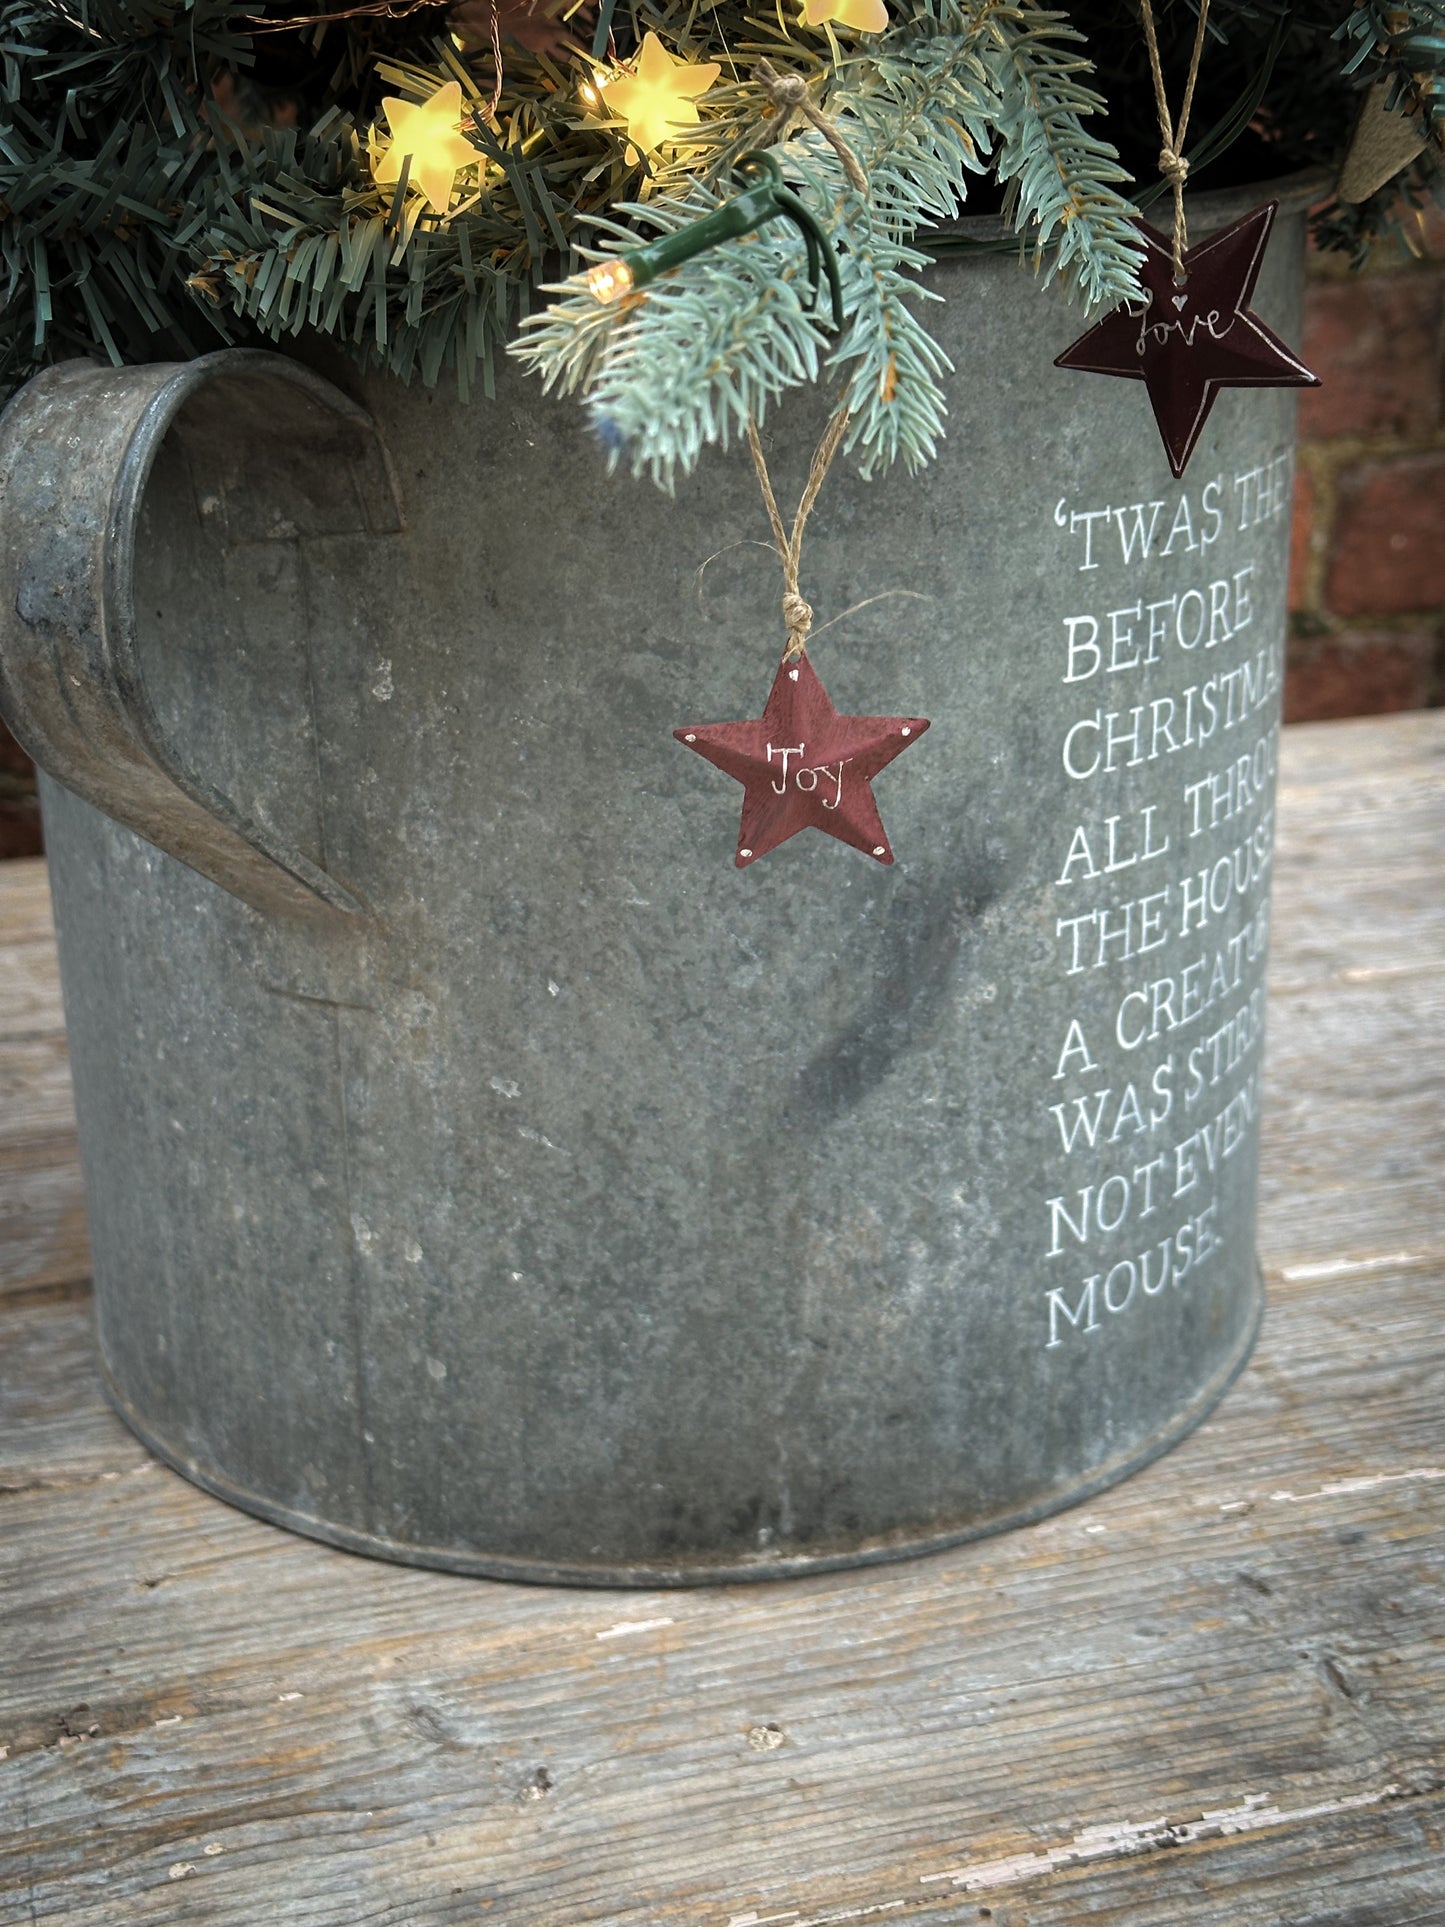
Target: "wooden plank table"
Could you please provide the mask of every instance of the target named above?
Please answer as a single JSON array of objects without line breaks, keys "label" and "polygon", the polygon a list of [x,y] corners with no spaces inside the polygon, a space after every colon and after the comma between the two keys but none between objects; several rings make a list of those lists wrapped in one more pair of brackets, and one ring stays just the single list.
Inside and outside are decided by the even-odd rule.
[{"label": "wooden plank table", "polygon": [[42,867],[0,866],[0,1493],[4,1578],[0,1625],[0,1918],[9,1923],[553,1927],[821,1927],[821,1923],[1172,1923],[1408,1927],[1445,1923],[1445,1534],[1441,1026],[1445,716],[1428,714],[1286,732],[1270,1028],[1262,1241],[1272,1303],[1255,1361],[1208,1425],[1124,1486],[1031,1529],[910,1564],[767,1586],[644,1595],[542,1590],[387,1568],[287,1536],[228,1509],[155,1464],[104,1407],[88,1343],[83,1227]]}]

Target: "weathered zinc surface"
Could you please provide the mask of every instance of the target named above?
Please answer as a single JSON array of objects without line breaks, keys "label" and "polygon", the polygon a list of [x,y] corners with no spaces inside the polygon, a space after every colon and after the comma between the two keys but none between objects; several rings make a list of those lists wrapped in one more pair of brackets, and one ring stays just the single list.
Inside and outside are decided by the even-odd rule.
[{"label": "weathered zinc surface", "polygon": [[[1182,484],[1170,483],[1141,388],[1052,369],[1079,316],[994,259],[939,268],[962,435],[921,481],[832,479],[810,526],[804,583],[820,622],[888,593],[816,638],[813,656],[841,709],[930,714],[929,736],[877,784],[896,867],[802,836],[741,877],[731,867],[739,791],[673,743],[673,726],[757,713],[779,647],[778,578],[747,459],[710,459],[674,502],[608,477],[575,416],[508,374],[485,409],[376,383],[356,406],[242,356],[176,372],[59,370],[8,417],[6,690],[19,732],[58,775],[197,867],[189,869],[50,781],[46,799],[105,1361],[119,1409],[168,1459],[251,1508],[341,1543],[480,1572],[628,1583],[774,1574],[905,1551],[1036,1516],[1136,1466],[1199,1419],[1244,1360],[1257,1323],[1254,1177],[1294,396],[1226,393]],[[1277,227],[1257,306],[1292,334],[1302,232],[1297,212]],[[769,446],[779,484],[798,486],[818,421],[789,413]]]},{"label": "weathered zinc surface", "polygon": [[[619,1596],[485,1583],[362,1562],[257,1524],[157,1467],[105,1409],[82,1298],[38,1290],[0,1306],[0,1913],[19,1927],[561,1927],[872,1927],[1437,1927],[1445,1913],[1445,1530],[1441,1064],[1445,720],[1438,714],[1285,732],[1260,1236],[1271,1306],[1250,1370],[1207,1426],[1140,1477],[1034,1528],[903,1565],[769,1586]],[[0,866],[0,946],[34,953],[27,973],[0,971],[0,1169],[33,1115],[48,1133],[53,1102],[23,1046],[55,1034],[53,962],[43,971],[38,866]]]}]

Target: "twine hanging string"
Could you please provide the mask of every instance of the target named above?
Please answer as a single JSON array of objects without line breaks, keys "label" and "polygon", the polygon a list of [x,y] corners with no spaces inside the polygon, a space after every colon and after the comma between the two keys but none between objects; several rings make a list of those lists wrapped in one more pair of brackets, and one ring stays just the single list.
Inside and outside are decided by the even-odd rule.
[{"label": "twine hanging string", "polygon": [[1209,0],[1200,0],[1198,18],[1186,84],[1177,124],[1171,121],[1151,0],[1139,0],[1148,52],[1162,143],[1159,159],[1160,172],[1172,187],[1174,202],[1173,268],[1176,284],[1184,281],[1184,256],[1187,245],[1187,230],[1183,199],[1189,164],[1182,152],[1203,51]]},{"label": "twine hanging string", "polygon": [[793,661],[805,654],[815,612],[799,591],[799,573],[802,544],[807,521],[851,418],[846,404],[838,406],[815,450],[791,532],[787,532],[779,509],[756,428],[750,415],[747,422],[747,440],[783,570],[782,610],[787,633],[782,661]]},{"label": "twine hanging string", "polygon": [[868,180],[860,164],[833,121],[817,107],[809,95],[806,82],[801,76],[780,74],[766,59],[759,59],[752,75],[776,110],[773,121],[755,144],[759,148],[771,147],[781,141],[795,114],[800,115],[820,133],[833,148],[855,190],[866,199],[869,192]]},{"label": "twine hanging string", "polygon": [[502,95],[504,80],[503,56],[501,43],[500,12],[498,0],[490,0],[489,13],[489,34],[494,62],[494,76],[487,117],[489,121],[496,118]]},{"label": "twine hanging string", "polygon": [[[782,661],[793,661],[805,654],[815,612],[800,592],[799,575],[803,538],[807,521],[849,424],[850,410],[841,403],[832,415],[814,454],[790,535],[784,524],[754,421],[749,415],[745,433],[783,573],[782,609],[787,636]],[[851,186],[866,200],[870,192],[867,175],[835,124],[812,100],[802,76],[779,73],[766,58],[758,60],[753,76],[775,109],[772,123],[755,144],[763,149],[781,142],[796,115],[802,117],[823,136],[837,155]]]}]

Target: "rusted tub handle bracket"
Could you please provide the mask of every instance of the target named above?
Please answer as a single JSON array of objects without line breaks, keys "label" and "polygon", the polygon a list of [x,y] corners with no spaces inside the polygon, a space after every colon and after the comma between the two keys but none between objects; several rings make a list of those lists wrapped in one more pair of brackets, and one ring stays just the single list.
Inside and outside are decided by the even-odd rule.
[{"label": "rusted tub handle bracket", "polygon": [[383,534],[401,522],[375,427],[367,413],[328,383],[280,354],[226,349],[191,362],[115,368],[74,361],[44,370],[16,395],[0,420],[0,713],[39,766],[82,798],[236,896],[269,913],[363,913],[351,891],[244,814],[183,762],[166,740],[146,690],[137,643],[134,600],[135,544],[142,499],[159,446],[186,404],[219,402],[234,437],[283,444],[311,498],[324,494],[319,521],[326,533],[351,527]]}]

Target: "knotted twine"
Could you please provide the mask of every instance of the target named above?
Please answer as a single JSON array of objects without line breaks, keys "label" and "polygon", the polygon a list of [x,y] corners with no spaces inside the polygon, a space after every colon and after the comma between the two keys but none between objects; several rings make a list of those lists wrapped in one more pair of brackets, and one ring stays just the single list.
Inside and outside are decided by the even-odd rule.
[{"label": "knotted twine", "polygon": [[848,425],[851,414],[845,404],[837,407],[815,451],[790,535],[786,530],[769,475],[755,423],[749,415],[746,428],[747,440],[783,570],[782,611],[787,634],[782,661],[790,662],[805,654],[815,612],[799,590],[799,573],[803,536],[807,521]]},{"label": "knotted twine", "polygon": [[1172,188],[1174,201],[1173,270],[1176,283],[1184,282],[1184,256],[1187,246],[1187,229],[1183,200],[1184,187],[1190,167],[1182,151],[1202,56],[1209,0],[1200,0],[1198,19],[1186,84],[1177,125],[1171,121],[1151,0],[1140,0],[1162,143],[1159,159],[1160,173]]},{"label": "knotted twine", "polygon": [[756,64],[753,76],[777,111],[771,124],[755,143],[760,148],[770,147],[781,141],[795,114],[799,114],[822,135],[834,149],[851,183],[861,197],[867,198],[869,190],[868,180],[859,162],[833,122],[811,101],[805,80],[801,76],[780,74],[765,58]]},{"label": "knotted twine", "polygon": [[[849,424],[850,410],[841,403],[831,418],[814,454],[790,535],[784,526],[754,420],[749,414],[746,427],[747,440],[783,572],[782,611],[787,635],[782,661],[791,662],[805,654],[815,612],[800,592],[799,575],[803,536],[807,520]],[[831,119],[811,99],[802,76],[781,74],[764,58],[754,68],[754,77],[777,111],[772,123],[756,144],[762,149],[780,143],[796,113],[808,121],[834,149],[852,186],[866,200],[870,187],[862,167]]]}]

